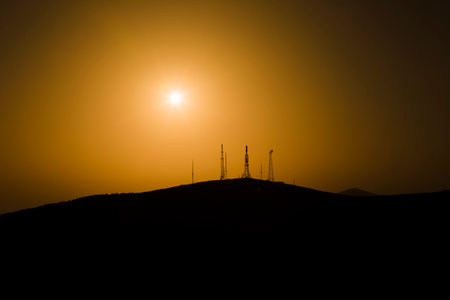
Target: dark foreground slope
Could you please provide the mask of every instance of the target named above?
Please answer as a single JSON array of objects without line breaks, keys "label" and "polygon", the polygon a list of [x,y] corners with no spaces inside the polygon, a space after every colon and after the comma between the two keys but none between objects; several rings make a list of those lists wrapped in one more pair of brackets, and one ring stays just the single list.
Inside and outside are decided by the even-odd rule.
[{"label": "dark foreground slope", "polygon": [[338,195],[277,183],[255,180],[228,180],[204,182],[149,192],[139,193],[90,196],[67,202],[47,205],[0,216],[0,225],[4,234],[10,233],[14,235],[53,236],[60,238],[70,237],[72,238],[138,236],[143,234],[147,237],[162,238],[169,237],[206,237],[210,238],[230,236],[263,235],[271,235],[298,228],[297,223],[302,220],[301,216],[308,212],[313,208],[342,197]]},{"label": "dark foreground slope", "polygon": [[[0,246],[4,263],[12,265],[12,273],[20,272],[20,277],[32,268],[42,275],[50,272],[63,280],[75,276],[96,283],[103,277],[119,283],[106,288],[112,291],[131,275],[132,281],[141,282],[147,291],[148,287],[170,285],[165,290],[185,291],[179,285],[203,289],[211,286],[214,293],[222,293],[237,283],[247,286],[252,294],[258,291],[266,294],[269,286],[277,296],[280,292],[274,283],[293,286],[295,292],[305,292],[297,287],[300,282],[307,286],[313,284],[315,291],[336,293],[336,287],[355,292],[355,287],[372,292],[392,287],[392,283],[403,292],[415,281],[420,287],[429,277],[434,284],[445,277],[430,277],[430,274],[440,274],[448,255],[447,238],[448,192],[414,195],[362,197],[354,197],[322,192],[290,185],[256,180],[229,180],[205,182],[138,194],[98,195],[21,211],[0,216]],[[401,279],[408,285],[398,285]],[[256,284],[248,286],[251,280]],[[429,289],[423,288],[428,295]]]},{"label": "dark foreground slope", "polygon": [[444,221],[443,217],[448,213],[448,200],[449,192],[411,195],[366,197],[349,197],[280,183],[255,180],[238,179],[234,180],[205,182],[137,194],[96,195],[71,201],[42,206],[0,216],[0,228],[3,239],[9,237],[25,239],[30,238],[49,238],[55,240],[106,240],[139,239],[151,242],[172,242],[181,240],[198,241],[202,242],[217,240],[244,241],[255,239],[274,239],[296,243],[303,240],[320,242],[326,241],[330,243],[344,241],[355,243],[362,240],[389,240],[393,242],[404,239],[425,239],[441,232]]},{"label": "dark foreground slope", "polygon": [[300,243],[333,246],[344,243],[359,245],[378,242],[398,244],[404,241],[426,243],[443,234],[448,207],[449,192],[396,196],[350,197],[274,182],[238,179],[234,180],[205,182],[138,194],[98,195],[21,211],[0,216],[0,228],[3,240],[10,238],[23,240],[92,242],[96,243],[116,241],[141,241],[146,243],[163,244],[209,243],[216,241],[235,243],[250,243],[254,241],[275,241],[293,246]]},{"label": "dark foreground slope", "polygon": [[[189,291],[220,295],[230,290],[234,295],[243,295],[242,288],[250,295],[262,293],[279,297],[280,293],[305,295],[309,287],[315,294],[334,293],[372,295],[377,292],[384,295],[395,287],[403,296],[406,290],[414,290],[415,295],[419,286],[427,296],[446,277],[441,275],[448,255],[447,238],[448,192],[416,195],[361,197],[353,197],[321,192],[291,185],[255,180],[228,180],[206,182],[137,194],[98,195],[21,211],[0,216],[0,242],[3,261],[2,270],[6,277],[18,273],[14,280],[23,283],[23,276],[34,270],[33,281],[42,277],[45,286],[58,287],[46,277],[51,274],[61,281],[74,285],[67,293],[86,287],[90,290],[104,280],[100,295],[108,291],[114,293],[129,280],[133,291],[142,285],[144,292],[154,294],[160,287],[165,294],[176,291],[184,295]],[[434,288],[424,287],[424,282],[431,279]],[[10,272],[5,270],[5,265],[12,265]]]}]

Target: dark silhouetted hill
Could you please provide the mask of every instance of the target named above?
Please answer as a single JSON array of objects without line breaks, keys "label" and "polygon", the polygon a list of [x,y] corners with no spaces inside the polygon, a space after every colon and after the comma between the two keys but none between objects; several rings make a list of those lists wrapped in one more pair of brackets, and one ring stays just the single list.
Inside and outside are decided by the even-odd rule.
[{"label": "dark silhouetted hill", "polygon": [[370,192],[355,188],[350,188],[352,189],[348,189],[341,192],[338,194],[349,196],[378,196],[375,194]]},{"label": "dark silhouetted hill", "polygon": [[171,235],[182,236],[195,235],[230,236],[261,235],[273,234],[295,227],[300,215],[331,200],[341,199],[343,196],[285,184],[256,180],[236,180],[203,182],[144,193],[103,195],[96,195],[2,215],[0,219],[3,228],[15,234],[28,235],[43,235],[87,237],[92,236],[115,236],[145,234],[149,236]]},{"label": "dark silhouetted hill", "polygon": [[281,183],[247,179],[204,182],[142,193],[96,195],[7,214],[0,216],[0,230],[3,241],[17,239],[39,245],[49,241],[56,243],[67,241],[82,245],[100,244],[104,242],[122,246],[140,242],[153,249],[164,246],[173,249],[187,249],[201,245],[219,244],[238,248],[255,243],[266,245],[257,251],[266,251],[269,247],[284,251],[296,249],[318,251],[323,254],[356,247],[362,251],[368,247],[372,250],[388,247],[392,250],[403,242],[425,243],[429,245],[444,232],[448,211],[449,191],[425,194],[367,197],[350,197]]}]

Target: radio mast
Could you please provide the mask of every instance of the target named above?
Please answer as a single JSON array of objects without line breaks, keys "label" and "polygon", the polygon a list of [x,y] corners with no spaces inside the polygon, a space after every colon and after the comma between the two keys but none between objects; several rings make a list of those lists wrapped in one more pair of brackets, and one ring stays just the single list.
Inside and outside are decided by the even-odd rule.
[{"label": "radio mast", "polygon": [[225,181],[227,178],[227,154],[225,151]]},{"label": "radio mast", "polygon": [[269,170],[268,181],[274,181],[273,167],[272,156],[273,150],[270,150],[269,153]]},{"label": "radio mast", "polygon": [[249,170],[249,163],[248,150],[248,146],[246,146],[245,163],[244,168],[244,172],[242,176],[242,178],[251,178],[251,176]]},{"label": "radio mast", "polygon": [[223,144],[221,144],[221,171],[220,180],[224,180],[225,178],[225,170],[224,165]]}]

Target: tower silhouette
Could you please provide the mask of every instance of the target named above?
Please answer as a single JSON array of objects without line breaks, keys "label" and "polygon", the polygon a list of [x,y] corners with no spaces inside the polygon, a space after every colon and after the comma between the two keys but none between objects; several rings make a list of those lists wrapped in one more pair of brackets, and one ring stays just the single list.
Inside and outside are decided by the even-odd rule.
[{"label": "tower silhouette", "polygon": [[273,167],[272,156],[273,150],[270,150],[269,153],[269,171],[268,180],[270,181],[274,181]]},{"label": "tower silhouette", "polygon": [[243,172],[242,178],[251,178],[251,176],[249,170],[249,163],[248,150],[248,146],[246,146],[245,163],[244,170],[244,174]]},{"label": "tower silhouette", "polygon": [[225,178],[224,160],[223,151],[223,144],[221,144],[221,171],[220,180],[224,180]]}]

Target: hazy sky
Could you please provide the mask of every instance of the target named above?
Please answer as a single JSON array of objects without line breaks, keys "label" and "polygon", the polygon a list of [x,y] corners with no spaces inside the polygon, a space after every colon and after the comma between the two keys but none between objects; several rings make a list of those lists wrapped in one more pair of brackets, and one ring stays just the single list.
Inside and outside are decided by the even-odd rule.
[{"label": "hazy sky", "polygon": [[[263,165],[263,178],[267,178],[269,152],[272,148],[275,180],[316,189],[333,192],[355,187],[382,194],[413,193],[450,189],[450,65],[449,61],[450,13],[448,1],[131,1],[1,1],[0,3],[0,213],[99,193],[142,192],[191,182],[191,164],[194,159],[196,182],[220,178],[220,145],[224,144],[228,159],[228,178],[237,178],[244,170],[245,145],[249,147],[250,173],[260,179],[260,166]],[[167,99],[172,90],[184,94],[181,103],[173,106]]]}]

